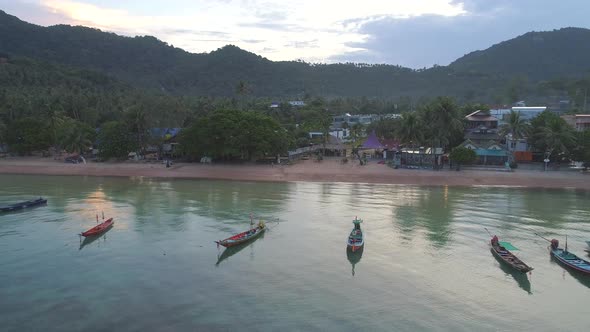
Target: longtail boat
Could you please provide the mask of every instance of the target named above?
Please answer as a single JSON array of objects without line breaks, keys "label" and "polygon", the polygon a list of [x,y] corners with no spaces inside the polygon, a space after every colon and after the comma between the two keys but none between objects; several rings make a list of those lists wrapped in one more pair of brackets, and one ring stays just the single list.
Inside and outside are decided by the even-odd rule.
[{"label": "longtail boat", "polygon": [[353,221],[354,227],[349,236],[347,242],[347,248],[348,248],[354,252],[364,247],[364,240],[363,233],[360,227],[360,223],[362,223],[362,220],[356,217]]},{"label": "longtail boat", "polygon": [[551,255],[559,262],[563,265],[570,268],[583,273],[590,274],[590,262],[586,261],[571,253],[567,249],[567,241],[566,244],[565,249],[559,248],[559,241],[555,239],[552,239],[549,248]]},{"label": "longtail boat", "polygon": [[235,235],[226,239],[218,241],[214,241],[219,245],[226,247],[231,247],[254,239],[261,235],[266,229],[266,224],[261,220],[256,227],[244,232]]},{"label": "longtail boat", "polygon": [[99,235],[105,232],[109,229],[111,228],[114,223],[114,222],[113,218],[110,218],[105,221],[101,223],[82,233],[80,234],[85,237],[94,236],[95,236]]},{"label": "longtail boat", "polygon": [[492,253],[502,262],[514,269],[515,269],[523,273],[531,272],[534,269],[523,262],[505,247],[509,247],[516,249],[510,243],[504,242],[500,242],[495,234],[490,241],[491,249]]},{"label": "longtail boat", "polygon": [[28,207],[32,207],[42,205],[47,203],[47,199],[44,199],[40,197],[41,198],[16,203],[2,207],[0,207],[0,212],[8,212],[20,210]]}]

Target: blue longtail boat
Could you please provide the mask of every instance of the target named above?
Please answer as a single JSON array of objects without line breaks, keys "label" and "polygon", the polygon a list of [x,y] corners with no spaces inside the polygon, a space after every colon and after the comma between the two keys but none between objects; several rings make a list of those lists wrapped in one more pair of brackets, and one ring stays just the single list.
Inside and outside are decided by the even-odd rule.
[{"label": "blue longtail boat", "polygon": [[586,274],[590,274],[590,262],[586,261],[571,253],[567,249],[567,241],[566,244],[565,249],[559,248],[559,241],[555,239],[551,239],[551,244],[549,248],[551,255],[559,262],[567,267]]},{"label": "blue longtail boat", "polygon": [[364,238],[363,233],[360,227],[360,223],[362,223],[362,220],[356,217],[353,221],[354,227],[349,236],[347,242],[347,247],[354,252],[364,247]]},{"label": "blue longtail boat", "polygon": [[39,198],[37,199],[31,200],[12,204],[7,206],[1,207],[0,208],[0,212],[9,212],[14,211],[21,210],[25,208],[30,207],[46,204],[47,203],[47,199]]}]

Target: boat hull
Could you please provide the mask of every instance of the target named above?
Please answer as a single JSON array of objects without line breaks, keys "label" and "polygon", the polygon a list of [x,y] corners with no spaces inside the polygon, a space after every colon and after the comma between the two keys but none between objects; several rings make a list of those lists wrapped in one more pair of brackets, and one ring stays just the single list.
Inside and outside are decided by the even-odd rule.
[{"label": "boat hull", "polygon": [[550,252],[553,257],[560,263],[565,266],[573,270],[590,275],[590,262],[582,259],[575,255],[560,248],[554,249],[550,247]]},{"label": "boat hull", "polygon": [[219,241],[214,241],[218,244],[228,248],[242,244],[252,240],[258,237],[265,231],[266,227],[257,227],[244,232],[240,233],[229,238]]},{"label": "boat hull", "polygon": [[509,251],[505,249],[505,248],[501,246],[496,244],[491,246],[491,251],[495,257],[499,259],[504,264],[520,272],[525,273],[529,272],[534,269],[523,262],[517,257]]},{"label": "boat hull", "polygon": [[102,234],[108,230],[113,226],[114,222],[113,218],[110,218],[102,223],[80,234],[85,237],[96,236]]},{"label": "boat hull", "polygon": [[347,247],[353,252],[360,250],[364,247],[364,236],[362,230],[358,229],[353,229],[353,230],[350,234],[347,241]]},{"label": "boat hull", "polygon": [[0,212],[9,212],[21,210],[29,207],[33,207],[43,205],[47,203],[47,199],[39,198],[40,199],[26,201],[17,203],[3,207],[0,207]]}]

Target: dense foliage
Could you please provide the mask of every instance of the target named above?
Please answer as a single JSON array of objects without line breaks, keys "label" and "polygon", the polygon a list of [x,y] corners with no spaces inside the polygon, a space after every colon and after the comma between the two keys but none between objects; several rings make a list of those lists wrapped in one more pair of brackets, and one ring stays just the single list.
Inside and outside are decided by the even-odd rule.
[{"label": "dense foliage", "polygon": [[460,146],[452,149],[451,154],[450,152],[449,157],[456,166],[458,171],[460,169],[460,165],[464,164],[468,164],[476,160],[477,157],[475,151],[465,147]]},{"label": "dense foliage", "polygon": [[286,153],[289,143],[289,137],[284,129],[272,118],[256,112],[243,112],[232,110],[220,110],[198,119],[180,134],[179,141],[183,151],[188,157],[197,160],[204,157],[227,160],[249,160],[264,157],[276,157],[276,155]]}]

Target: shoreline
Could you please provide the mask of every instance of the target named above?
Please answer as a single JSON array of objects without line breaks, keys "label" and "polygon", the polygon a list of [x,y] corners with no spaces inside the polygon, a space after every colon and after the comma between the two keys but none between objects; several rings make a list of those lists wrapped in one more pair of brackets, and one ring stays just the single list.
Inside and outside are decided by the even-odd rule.
[{"label": "shoreline", "polygon": [[155,178],[197,179],[271,182],[333,182],[389,184],[429,186],[461,186],[465,187],[484,186],[502,186],[528,188],[579,189],[590,190],[590,175],[578,172],[517,170],[513,172],[500,172],[477,170],[452,171],[448,169],[438,171],[426,170],[394,169],[374,162],[362,167],[356,164],[340,164],[339,160],[328,159],[318,163],[310,160],[302,161],[292,165],[258,165],[254,164],[232,165],[219,164],[207,165],[195,163],[176,163],[168,169],[162,163],[133,163],[129,162],[111,163],[66,164],[61,161],[45,158],[23,157],[0,160],[0,174],[39,175],[59,175],[133,177],[141,176]]}]

